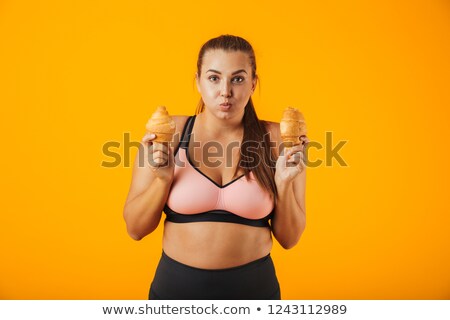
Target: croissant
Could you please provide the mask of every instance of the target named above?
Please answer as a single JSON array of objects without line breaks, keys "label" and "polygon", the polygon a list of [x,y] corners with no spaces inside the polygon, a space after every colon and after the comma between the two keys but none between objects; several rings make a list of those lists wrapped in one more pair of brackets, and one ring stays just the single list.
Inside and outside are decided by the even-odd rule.
[{"label": "croissant", "polygon": [[148,121],[146,125],[146,129],[148,132],[156,134],[156,138],[152,141],[163,143],[171,142],[176,129],[176,125],[172,118],[169,114],[164,106],[158,106],[156,110]]},{"label": "croissant", "polygon": [[295,145],[300,144],[300,136],[307,134],[306,123],[303,114],[297,109],[292,107],[288,107],[283,111],[283,115],[280,124],[281,138],[286,147],[291,147]]}]

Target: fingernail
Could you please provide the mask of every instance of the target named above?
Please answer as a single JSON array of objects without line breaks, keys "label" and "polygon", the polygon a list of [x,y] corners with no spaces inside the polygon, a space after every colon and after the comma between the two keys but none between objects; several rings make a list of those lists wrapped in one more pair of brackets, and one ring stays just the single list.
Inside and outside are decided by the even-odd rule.
[{"label": "fingernail", "polygon": [[151,138],[155,138],[156,137],[155,134],[151,134],[150,137]]}]

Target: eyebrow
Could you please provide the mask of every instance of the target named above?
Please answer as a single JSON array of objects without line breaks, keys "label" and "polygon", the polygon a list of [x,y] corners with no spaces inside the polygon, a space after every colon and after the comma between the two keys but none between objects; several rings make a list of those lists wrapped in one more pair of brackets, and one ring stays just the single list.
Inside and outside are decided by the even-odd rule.
[{"label": "eyebrow", "polygon": [[[232,75],[233,75],[243,72],[248,73],[243,69],[239,69],[241,70],[238,70],[232,73]],[[218,71],[213,69],[208,69],[210,70],[206,71],[206,73],[209,72],[214,72],[220,74],[222,73]]]}]

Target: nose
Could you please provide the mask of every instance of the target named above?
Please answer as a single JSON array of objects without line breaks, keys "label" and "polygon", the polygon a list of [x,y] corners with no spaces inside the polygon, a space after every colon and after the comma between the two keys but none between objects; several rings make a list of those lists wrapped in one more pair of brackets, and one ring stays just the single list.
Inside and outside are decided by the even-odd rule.
[{"label": "nose", "polygon": [[224,97],[230,97],[231,95],[231,88],[230,84],[226,81],[225,80],[221,88],[221,96]]}]

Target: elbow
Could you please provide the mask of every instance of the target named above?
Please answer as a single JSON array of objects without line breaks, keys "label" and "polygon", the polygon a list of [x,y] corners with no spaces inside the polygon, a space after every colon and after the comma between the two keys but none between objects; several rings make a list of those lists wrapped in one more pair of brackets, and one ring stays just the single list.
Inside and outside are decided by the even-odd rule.
[{"label": "elbow", "polygon": [[145,237],[146,236],[140,233],[142,232],[140,232],[134,228],[131,228],[129,224],[127,224],[127,232],[128,234],[133,240],[138,241],[139,241]]},{"label": "elbow", "polygon": [[144,237],[136,233],[131,233],[129,230],[128,232],[129,236],[134,240],[137,241],[139,241]]},{"label": "elbow", "polygon": [[304,225],[300,230],[298,234],[296,236],[289,239],[285,239],[285,240],[280,242],[280,244],[284,249],[288,250],[294,248],[298,243],[304,231],[305,227]]},{"label": "elbow", "polygon": [[294,247],[295,247],[298,242],[298,240],[294,241],[280,243],[283,248],[284,249],[288,250]]},{"label": "elbow", "polygon": [[145,236],[149,234],[149,232],[145,232],[145,230],[142,230],[137,228],[133,228],[129,225],[127,223],[127,232],[128,234],[133,240],[138,241],[142,240]]},{"label": "elbow", "polygon": [[133,240],[138,241],[142,240],[142,239],[153,231],[153,229],[150,230],[139,228],[135,226],[133,227],[129,224],[127,224],[127,232],[128,234]]},{"label": "elbow", "polygon": [[133,224],[129,219],[126,207],[125,207],[123,211],[123,217],[125,221],[126,225],[126,229],[129,236],[134,240],[139,241],[145,237],[145,234],[143,234],[135,227],[132,226],[136,224]]}]

